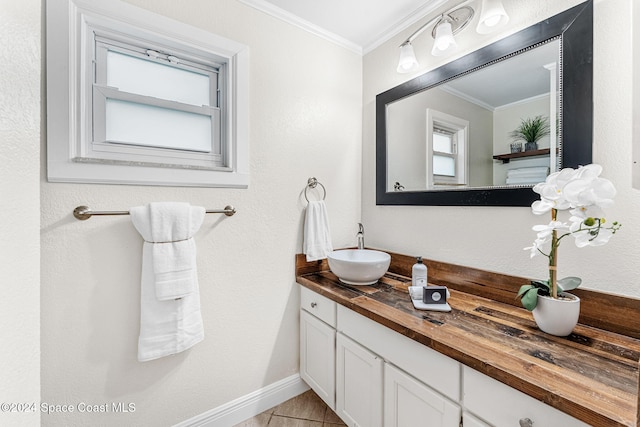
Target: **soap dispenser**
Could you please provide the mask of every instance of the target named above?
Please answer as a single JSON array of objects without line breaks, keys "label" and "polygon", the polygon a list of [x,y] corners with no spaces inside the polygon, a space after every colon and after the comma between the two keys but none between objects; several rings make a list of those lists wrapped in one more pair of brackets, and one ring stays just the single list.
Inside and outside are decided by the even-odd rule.
[{"label": "soap dispenser", "polygon": [[417,262],[413,265],[412,270],[412,286],[427,286],[427,265],[423,264],[422,257],[417,257]]}]

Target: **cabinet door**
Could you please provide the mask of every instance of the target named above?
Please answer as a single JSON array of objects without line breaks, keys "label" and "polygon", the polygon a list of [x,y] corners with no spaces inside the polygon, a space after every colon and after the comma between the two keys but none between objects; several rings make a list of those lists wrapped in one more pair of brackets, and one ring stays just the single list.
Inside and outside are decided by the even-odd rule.
[{"label": "cabinet door", "polygon": [[336,377],[337,386],[336,391],[336,414],[350,427],[382,427],[382,412],[383,360],[365,348],[338,332],[337,336]]},{"label": "cabinet door", "polygon": [[427,386],[390,364],[385,364],[384,369],[384,427],[415,427],[419,426],[430,427],[459,427],[461,416],[461,408]]},{"label": "cabinet door", "polygon": [[300,334],[300,376],[327,404],[331,409],[335,411],[335,349],[336,333],[334,329],[305,311],[301,309]]},{"label": "cabinet door", "polygon": [[[463,416],[463,424],[461,424],[465,427],[492,427],[487,424],[470,414],[464,411]],[[513,426],[516,427],[518,426]]]}]

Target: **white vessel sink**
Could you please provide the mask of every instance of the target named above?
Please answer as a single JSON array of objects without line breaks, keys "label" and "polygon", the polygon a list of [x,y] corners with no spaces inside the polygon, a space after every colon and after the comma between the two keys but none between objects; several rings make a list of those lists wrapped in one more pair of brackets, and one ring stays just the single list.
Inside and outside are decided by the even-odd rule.
[{"label": "white vessel sink", "polygon": [[389,267],[391,259],[390,255],[381,251],[365,249],[346,249],[334,251],[328,254],[328,261],[331,271],[344,283],[351,285],[368,285],[376,283],[380,277],[385,274]]}]

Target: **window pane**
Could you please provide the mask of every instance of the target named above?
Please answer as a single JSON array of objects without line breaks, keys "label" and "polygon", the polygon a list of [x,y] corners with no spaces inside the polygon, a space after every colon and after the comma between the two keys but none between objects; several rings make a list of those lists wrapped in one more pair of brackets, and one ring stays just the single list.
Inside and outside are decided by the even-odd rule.
[{"label": "window pane", "polygon": [[136,145],[206,152],[212,152],[211,117],[199,114],[168,109],[118,100],[106,99],[106,141]]},{"label": "window pane", "polygon": [[211,105],[210,94],[210,79],[209,75],[194,72],[123,54],[109,50],[107,54],[107,85],[117,88],[122,91],[195,105]]},{"label": "window pane", "polygon": [[455,176],[455,162],[454,158],[443,156],[433,155],[433,174],[436,175],[450,176],[453,177]]},{"label": "window pane", "polygon": [[452,146],[453,146],[452,141],[452,134],[445,134],[437,132],[433,132],[433,151],[436,151],[444,153],[453,153]]}]

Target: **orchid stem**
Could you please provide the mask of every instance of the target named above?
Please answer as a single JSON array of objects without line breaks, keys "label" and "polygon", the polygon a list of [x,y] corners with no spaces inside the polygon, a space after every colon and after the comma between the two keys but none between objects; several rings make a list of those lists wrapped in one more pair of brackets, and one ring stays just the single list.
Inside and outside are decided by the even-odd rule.
[{"label": "orchid stem", "polygon": [[[552,237],[551,248],[549,256],[549,274],[550,280],[551,294],[552,298],[557,299],[557,247],[559,243],[558,235],[557,234],[557,230],[554,229],[552,232]],[[557,221],[557,209],[551,209],[551,213],[552,221]]]}]

